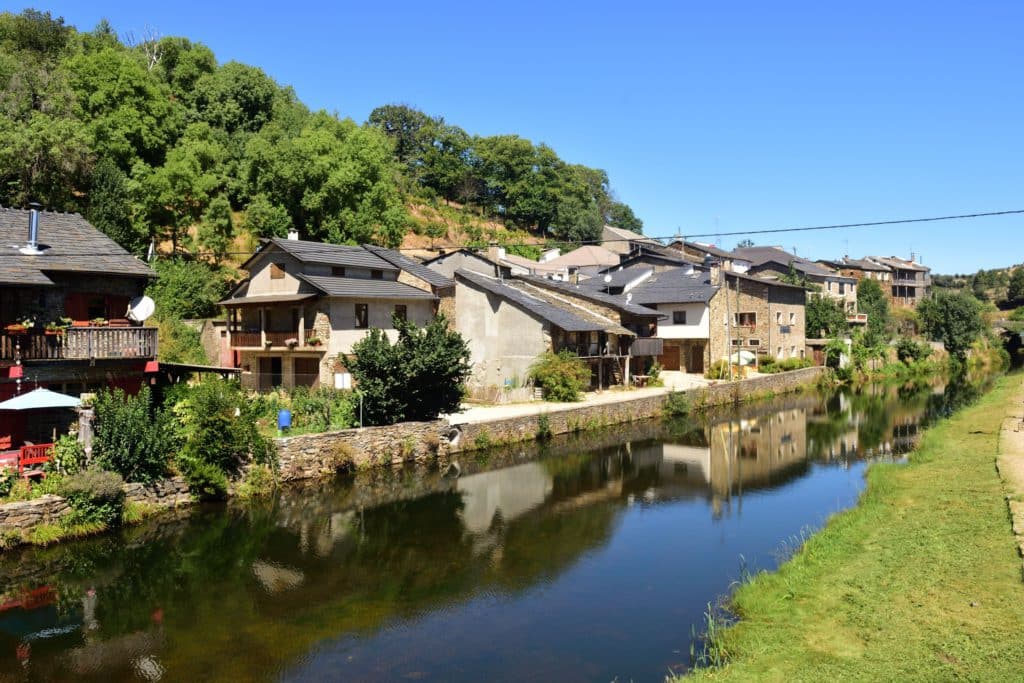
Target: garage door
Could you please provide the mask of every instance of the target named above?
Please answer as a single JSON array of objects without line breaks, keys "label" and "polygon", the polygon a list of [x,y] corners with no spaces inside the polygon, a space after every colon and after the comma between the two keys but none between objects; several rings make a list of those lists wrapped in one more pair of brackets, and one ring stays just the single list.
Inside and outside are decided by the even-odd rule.
[{"label": "garage door", "polygon": [[658,356],[658,363],[662,366],[664,370],[677,371],[680,369],[680,347],[677,345],[669,345],[667,342],[664,347],[662,355]]}]

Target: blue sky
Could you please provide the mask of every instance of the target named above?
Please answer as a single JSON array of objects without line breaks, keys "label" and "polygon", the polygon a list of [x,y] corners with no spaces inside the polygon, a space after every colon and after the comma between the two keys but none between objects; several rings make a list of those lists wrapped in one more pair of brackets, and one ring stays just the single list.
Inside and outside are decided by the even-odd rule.
[{"label": "blue sky", "polygon": [[[292,85],[304,103],[362,121],[380,103],[407,103],[478,134],[514,133],[552,146],[564,160],[606,169],[616,192],[644,220],[646,233],[655,236],[829,224],[1024,209],[1024,151],[1022,91],[1024,2],[674,2],[585,2],[277,3],[178,0],[164,4],[95,0],[35,4],[86,31],[105,16],[120,33],[152,27],[162,35],[183,35],[211,46],[220,61],[236,60],[260,66],[280,83]],[[754,237],[758,244],[778,244],[811,258],[872,254],[908,256],[913,251],[937,272],[964,272],[1024,262],[1023,215],[932,224]],[[723,237],[720,244],[730,249],[740,237]],[[27,5],[6,4],[16,12]]]}]

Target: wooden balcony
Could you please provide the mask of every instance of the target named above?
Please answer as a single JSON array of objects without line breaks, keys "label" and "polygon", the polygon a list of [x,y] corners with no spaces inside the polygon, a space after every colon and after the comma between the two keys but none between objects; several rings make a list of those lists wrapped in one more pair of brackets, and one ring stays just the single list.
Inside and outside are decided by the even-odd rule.
[{"label": "wooden balcony", "polygon": [[630,355],[635,357],[638,356],[661,356],[664,352],[664,339],[655,337],[642,337],[634,340],[630,348]]},{"label": "wooden balcony", "polygon": [[287,331],[283,332],[269,331],[262,333],[258,331],[231,331],[231,347],[237,349],[291,348],[288,344],[288,339],[297,341],[295,348],[318,349],[322,346],[308,346],[305,342],[316,336],[314,330],[308,328],[302,336],[298,331]]},{"label": "wooden balcony", "polygon": [[34,330],[24,333],[10,333],[0,330],[0,360],[13,361],[19,357],[24,361],[76,360],[135,358],[156,358],[158,347],[158,329],[151,327],[71,327],[62,334],[47,334]]}]

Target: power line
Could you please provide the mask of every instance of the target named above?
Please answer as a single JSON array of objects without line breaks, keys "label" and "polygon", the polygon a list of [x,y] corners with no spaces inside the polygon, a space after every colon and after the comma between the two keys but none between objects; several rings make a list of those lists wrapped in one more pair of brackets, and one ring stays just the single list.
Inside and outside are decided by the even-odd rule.
[{"label": "power line", "polygon": [[[642,239],[654,241],[700,238],[833,230],[838,229],[876,227],[894,225],[971,219],[987,217],[1024,214],[1024,209],[931,217],[899,219],[869,222],[795,227],[752,229],[733,231],[679,235],[654,236],[642,235]],[[482,248],[489,245],[485,240],[470,243],[432,247],[400,247],[392,250],[402,252],[433,251]],[[551,239],[551,243],[584,246],[637,241],[636,237],[594,240],[569,240]],[[220,252],[198,251],[179,254],[191,257],[243,256],[251,256],[254,252]],[[545,247],[545,242],[520,242],[518,243],[502,243],[495,245],[502,247]],[[119,251],[110,253],[89,253],[67,254],[67,256],[124,256]],[[155,256],[159,258],[171,258],[178,254],[173,253],[167,254],[157,252]]]}]

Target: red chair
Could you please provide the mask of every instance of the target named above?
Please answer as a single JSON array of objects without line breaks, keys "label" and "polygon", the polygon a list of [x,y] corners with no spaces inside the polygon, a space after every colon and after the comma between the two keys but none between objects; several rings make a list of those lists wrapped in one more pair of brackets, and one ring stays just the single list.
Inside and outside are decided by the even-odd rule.
[{"label": "red chair", "polygon": [[41,466],[52,459],[54,445],[52,444],[43,444],[24,446],[20,449],[18,460],[18,468],[19,476],[26,479],[37,477],[41,478],[45,477],[45,473]]}]

